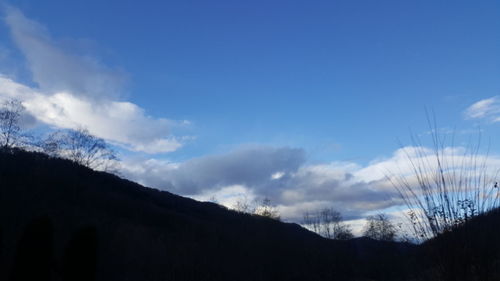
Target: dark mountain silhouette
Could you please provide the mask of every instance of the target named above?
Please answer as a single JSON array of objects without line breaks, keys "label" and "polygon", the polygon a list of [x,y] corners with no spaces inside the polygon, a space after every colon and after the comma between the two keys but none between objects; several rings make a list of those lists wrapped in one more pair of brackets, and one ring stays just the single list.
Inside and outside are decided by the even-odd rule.
[{"label": "dark mountain silhouette", "polygon": [[[496,212],[480,217],[463,227],[417,247],[407,243],[383,242],[359,237],[346,242],[325,239],[295,224],[281,222],[264,217],[239,213],[213,203],[201,202],[143,186],[107,173],[93,171],[70,161],[51,158],[43,154],[11,150],[0,152],[0,280],[240,280],[498,280],[499,249],[498,239],[500,214]],[[486,224],[493,226],[488,233],[483,230]],[[479,279],[459,279],[463,277],[481,276]],[[445,275],[446,270],[462,273]]]}]

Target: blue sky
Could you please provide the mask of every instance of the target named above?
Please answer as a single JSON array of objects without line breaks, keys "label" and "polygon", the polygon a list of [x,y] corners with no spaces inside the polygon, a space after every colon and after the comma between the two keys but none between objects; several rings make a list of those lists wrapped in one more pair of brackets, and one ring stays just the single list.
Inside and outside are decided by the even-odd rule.
[{"label": "blue sky", "polygon": [[[358,170],[382,159],[390,159],[399,147],[398,139],[408,145],[410,132],[424,136],[428,128],[425,109],[434,110],[440,128],[456,130],[458,138],[466,140],[479,126],[487,140],[499,137],[499,125],[495,120],[500,107],[496,96],[500,94],[500,3],[496,1],[268,1],[40,1],[10,0],[4,11],[4,20],[0,27],[0,71],[11,81],[48,96],[64,90],[76,97],[104,98],[135,105],[129,119],[118,121],[122,124],[140,118],[133,127],[154,139],[143,141],[133,133],[114,138],[106,134],[106,128],[95,128],[94,133],[118,145],[125,159],[183,164],[219,157],[252,147],[301,149],[305,158],[299,166],[328,165],[339,162],[359,165]],[[105,77],[109,83],[98,89],[80,85],[73,79],[83,75],[95,79]],[[147,154],[142,147],[167,139],[175,142]],[[53,127],[72,127],[74,122],[39,120]],[[84,120],[92,133],[94,121],[75,114],[72,120]],[[42,33],[43,49],[29,40]],[[491,149],[496,153],[500,146],[492,140]],[[61,77],[62,85],[48,77]],[[470,107],[482,100],[473,113]],[[161,178],[155,184],[162,189]],[[165,129],[164,136],[155,135]],[[232,185],[246,182],[235,180]],[[115,120],[106,115],[105,120]]]}]

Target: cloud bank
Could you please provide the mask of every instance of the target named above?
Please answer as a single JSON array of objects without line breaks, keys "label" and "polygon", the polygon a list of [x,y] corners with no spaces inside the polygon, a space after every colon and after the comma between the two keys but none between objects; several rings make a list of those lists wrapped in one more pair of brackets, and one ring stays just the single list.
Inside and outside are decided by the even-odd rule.
[{"label": "cloud bank", "polygon": [[306,162],[305,152],[301,149],[282,147],[255,146],[241,148],[222,155],[214,155],[197,158],[180,163],[166,162],[152,159],[141,161],[123,161],[123,174],[127,177],[146,185],[175,193],[200,199],[214,196],[229,207],[237,200],[269,197],[274,204],[278,205],[284,218],[297,221],[302,217],[302,211],[313,210],[325,207],[334,207],[342,211],[347,218],[358,218],[368,211],[389,207],[399,202],[395,190],[388,185],[383,176],[372,178],[366,176],[367,171],[355,163],[341,162],[313,165]]},{"label": "cloud bank", "polygon": [[93,57],[73,54],[67,51],[54,41],[45,27],[38,23],[25,17],[19,10],[10,7],[6,9],[5,21],[11,32],[14,41],[26,58],[28,68],[32,74],[33,82],[38,86],[34,87],[23,84],[5,76],[0,76],[0,98],[16,98],[21,100],[30,114],[43,123],[56,128],[73,129],[80,127],[85,127],[93,134],[115,144],[130,150],[151,153],[171,152],[181,147],[181,142],[170,134],[171,128],[179,122],[161,118],[154,118],[146,114],[144,109],[132,103],[118,100],[125,80],[123,74],[106,66]]},{"label": "cloud bank", "polygon": [[[438,168],[433,149],[406,147],[396,150],[391,157],[375,161],[364,166],[349,162],[334,162],[323,164],[311,164],[306,161],[305,152],[301,149],[282,147],[255,146],[241,148],[225,154],[200,157],[180,163],[165,162],[153,159],[141,161],[125,161],[123,167],[124,176],[148,186],[153,187],[198,199],[207,200],[214,196],[220,202],[231,208],[237,200],[241,200],[267,197],[278,206],[284,219],[299,222],[305,210],[317,210],[327,207],[332,207],[341,211],[346,219],[353,220],[363,218],[368,214],[404,204],[393,184],[395,178],[403,179],[409,184],[417,186],[418,182],[411,163],[425,163],[426,169],[422,170],[431,178],[435,177]],[[450,173],[457,170],[474,168],[465,165],[484,164],[494,173],[500,166],[500,158],[478,154],[472,162],[466,148],[456,148],[444,148],[439,152]]]}]

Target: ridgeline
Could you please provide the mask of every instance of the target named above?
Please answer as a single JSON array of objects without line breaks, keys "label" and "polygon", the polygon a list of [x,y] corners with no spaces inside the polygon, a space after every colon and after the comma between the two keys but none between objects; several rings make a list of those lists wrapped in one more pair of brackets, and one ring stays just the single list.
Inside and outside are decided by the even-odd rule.
[{"label": "ridgeline", "polygon": [[[234,212],[214,203],[196,201],[164,191],[148,188],[108,173],[94,171],[67,160],[52,158],[44,154],[14,150],[0,152],[0,280],[103,280],[131,280],[135,281],[162,280],[249,280],[438,280],[498,280],[499,243],[488,240],[500,233],[497,213],[484,216],[462,229],[429,242],[419,246],[403,243],[374,241],[366,238],[358,238],[347,241],[336,241],[323,238],[295,224],[285,223],[264,217]],[[462,251],[454,252],[453,270],[465,270],[469,273],[444,278],[438,269],[442,260],[447,260],[443,251],[439,250],[440,255],[428,256],[442,245],[459,249],[461,240],[482,242],[470,239],[471,233],[484,233],[481,239],[490,241],[487,248],[470,243],[467,264],[461,265]],[[495,232],[483,232],[481,220],[496,225]],[[474,249],[486,251],[487,259],[473,254]],[[486,272],[480,279],[459,279],[479,276],[478,270]]]}]

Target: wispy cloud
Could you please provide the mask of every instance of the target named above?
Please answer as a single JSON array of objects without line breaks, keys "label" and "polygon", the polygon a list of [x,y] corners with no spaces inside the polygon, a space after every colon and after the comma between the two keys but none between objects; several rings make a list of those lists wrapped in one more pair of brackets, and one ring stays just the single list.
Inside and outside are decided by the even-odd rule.
[{"label": "wispy cloud", "polygon": [[478,101],[467,108],[464,113],[465,118],[470,119],[485,119],[492,122],[500,122],[500,99],[496,96]]},{"label": "wispy cloud", "polygon": [[52,39],[47,29],[42,25],[37,22],[27,18],[22,12],[15,8],[11,7],[7,7],[6,12],[5,21],[10,29],[11,34],[15,43],[25,56],[34,81],[43,92],[70,92],[76,95],[97,98],[115,98],[120,95],[125,78],[124,73],[106,66],[94,57],[87,55],[79,55],[67,50],[60,44],[56,40]]},{"label": "wispy cloud", "polygon": [[0,97],[17,98],[21,100],[29,112],[40,121],[51,126],[59,128],[77,128],[81,126],[85,127],[93,134],[130,150],[151,153],[171,152],[182,146],[181,140],[170,135],[171,128],[179,122],[163,118],[154,118],[146,114],[145,110],[135,104],[117,99],[121,96],[124,79],[123,73],[110,68],[91,56],[76,55],[62,48],[56,41],[52,39],[47,29],[39,23],[27,18],[17,8],[7,7],[5,20],[10,30],[14,41],[26,58],[27,62],[35,87],[22,84],[4,76],[0,76]]}]

